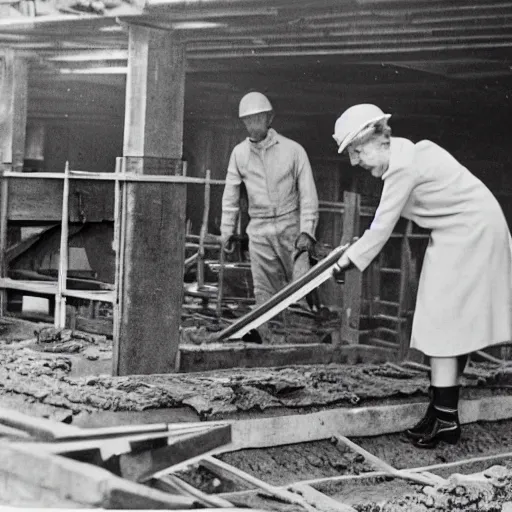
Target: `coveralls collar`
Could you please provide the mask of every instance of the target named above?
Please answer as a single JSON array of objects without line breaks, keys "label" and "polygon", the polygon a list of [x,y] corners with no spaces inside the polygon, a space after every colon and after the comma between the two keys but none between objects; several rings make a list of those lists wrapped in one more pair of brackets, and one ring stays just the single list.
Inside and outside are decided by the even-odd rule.
[{"label": "coveralls collar", "polygon": [[257,150],[266,149],[278,142],[277,137],[277,132],[273,128],[269,128],[266,137],[262,141],[256,142],[252,142],[248,136],[247,140],[251,147]]},{"label": "coveralls collar", "polygon": [[414,157],[414,148],[415,146],[413,142],[407,139],[398,137],[391,137],[390,142],[390,159],[389,166],[385,173],[382,175],[381,179],[384,180],[399,169],[407,167],[412,164]]}]

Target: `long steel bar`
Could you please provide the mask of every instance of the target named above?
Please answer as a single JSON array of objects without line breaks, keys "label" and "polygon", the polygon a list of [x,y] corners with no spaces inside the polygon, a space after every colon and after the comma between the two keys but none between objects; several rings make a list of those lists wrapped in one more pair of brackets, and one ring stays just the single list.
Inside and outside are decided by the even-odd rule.
[{"label": "long steel bar", "polygon": [[335,249],[325,258],[318,263],[300,278],[286,286],[265,303],[261,305],[219,333],[217,340],[221,340],[230,338],[235,339],[239,339],[253,329],[258,327],[282,311],[287,307],[301,298],[327,280],[332,276],[332,269],[349,245],[350,244],[346,244]]}]

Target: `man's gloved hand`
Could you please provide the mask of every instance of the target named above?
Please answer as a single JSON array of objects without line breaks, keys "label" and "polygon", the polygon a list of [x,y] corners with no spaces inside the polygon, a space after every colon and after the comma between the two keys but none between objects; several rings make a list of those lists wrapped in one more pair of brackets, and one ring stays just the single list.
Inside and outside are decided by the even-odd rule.
[{"label": "man's gloved hand", "polygon": [[221,234],[221,243],[224,251],[229,253],[233,252],[234,248],[235,236],[234,234]]},{"label": "man's gloved hand", "polygon": [[302,231],[298,237],[295,243],[295,247],[298,252],[304,252],[306,251],[310,253],[313,249],[316,243],[316,241],[308,234]]}]

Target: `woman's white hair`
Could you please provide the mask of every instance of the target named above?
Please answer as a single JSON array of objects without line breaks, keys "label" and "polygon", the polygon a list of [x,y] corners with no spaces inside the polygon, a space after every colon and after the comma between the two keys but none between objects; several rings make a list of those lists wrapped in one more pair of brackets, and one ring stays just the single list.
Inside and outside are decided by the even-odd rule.
[{"label": "woman's white hair", "polygon": [[350,142],[348,146],[355,146],[359,145],[379,136],[383,136],[389,139],[392,131],[390,126],[388,124],[388,119],[386,118],[378,121],[366,127],[354,137],[354,139]]}]

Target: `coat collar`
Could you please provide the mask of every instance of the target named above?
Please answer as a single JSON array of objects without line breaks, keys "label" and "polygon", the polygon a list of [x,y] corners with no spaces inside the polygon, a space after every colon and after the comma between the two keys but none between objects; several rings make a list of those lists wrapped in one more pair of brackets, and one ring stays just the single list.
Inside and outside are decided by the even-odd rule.
[{"label": "coat collar", "polygon": [[391,137],[390,144],[390,163],[388,168],[381,178],[383,180],[398,170],[409,166],[412,164],[414,157],[414,150],[415,146],[413,142],[405,138]]},{"label": "coat collar", "polygon": [[278,143],[278,134],[272,127],[268,131],[267,136],[262,141],[255,143],[250,141],[249,137],[246,138],[247,142],[249,143],[251,148],[258,150],[267,149],[273,145]]}]

